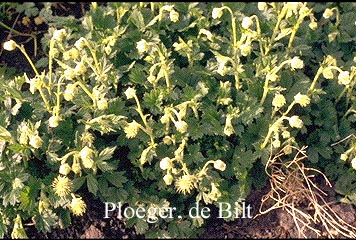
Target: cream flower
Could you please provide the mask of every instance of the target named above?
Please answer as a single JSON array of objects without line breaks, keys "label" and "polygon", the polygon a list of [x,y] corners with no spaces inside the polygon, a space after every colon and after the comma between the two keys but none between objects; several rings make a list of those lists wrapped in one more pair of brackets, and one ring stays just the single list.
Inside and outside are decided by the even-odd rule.
[{"label": "cream flower", "polygon": [[166,174],[163,178],[164,181],[166,185],[171,185],[173,180],[173,178],[171,174]]},{"label": "cream flower", "polygon": [[141,125],[134,120],[130,123],[128,123],[124,129],[124,131],[126,135],[127,138],[133,138],[137,136],[135,135],[137,135]]},{"label": "cream flower", "polygon": [[60,118],[57,116],[51,116],[49,119],[49,127],[54,128],[58,126],[59,124]]},{"label": "cream flower", "polygon": [[56,177],[52,183],[52,187],[55,193],[60,197],[64,197],[70,193],[73,184],[68,177],[64,176],[58,176],[57,179]]},{"label": "cream flower", "polygon": [[171,12],[170,10],[170,14],[169,17],[170,15],[170,19],[172,22],[176,22],[179,21],[179,13],[176,11],[172,10]]},{"label": "cream flower", "polygon": [[299,104],[303,107],[307,106],[310,102],[310,98],[306,95],[305,95],[298,93],[298,94],[294,96],[294,98],[295,102]]},{"label": "cream flower", "polygon": [[129,87],[125,92],[125,94],[128,100],[129,99],[134,98],[136,95],[136,90],[133,88]]},{"label": "cream flower", "polygon": [[322,73],[325,79],[331,79],[335,76],[334,75],[331,69],[329,68],[324,68]]},{"label": "cream flower", "polygon": [[265,2],[258,2],[258,6],[257,4],[259,10],[261,11],[265,11],[267,7],[267,3]]},{"label": "cream flower", "polygon": [[64,163],[63,165],[62,163],[59,169],[59,173],[63,175],[68,175],[70,173],[71,169],[71,168],[68,163]]},{"label": "cream flower", "polygon": [[3,46],[4,49],[8,51],[13,51],[16,47],[16,42],[12,40],[8,40],[10,41],[6,41]]},{"label": "cream flower", "polygon": [[79,38],[75,43],[74,46],[79,50],[83,49],[87,43],[87,40],[83,37]]},{"label": "cream flower", "polygon": [[185,133],[187,130],[188,124],[184,121],[177,121],[175,122],[174,123],[176,128],[178,132],[183,133]]},{"label": "cream flower", "polygon": [[75,195],[72,199],[70,206],[70,209],[74,215],[78,216],[82,216],[86,211],[86,205],[84,201],[83,201],[81,197],[75,197]]},{"label": "cream flower", "polygon": [[223,9],[221,8],[214,8],[212,12],[212,17],[213,19],[217,19],[221,18],[221,17],[223,13]]},{"label": "cream flower", "polygon": [[272,104],[274,107],[279,108],[285,105],[286,104],[286,100],[284,96],[281,94],[276,94],[274,98],[273,99]]},{"label": "cream flower", "polygon": [[316,30],[318,26],[317,22],[313,21],[312,22],[311,21],[309,25],[308,25],[311,30]]},{"label": "cream flower", "polygon": [[298,117],[300,116],[295,115],[289,118],[289,123],[291,127],[296,128],[302,128],[303,126],[303,121]]},{"label": "cream flower", "polygon": [[343,71],[339,73],[338,78],[338,83],[341,84],[345,85],[349,85],[351,81],[350,76],[350,75],[349,71]]},{"label": "cream flower", "polygon": [[246,43],[247,44],[242,44],[240,47],[241,55],[244,56],[248,56],[250,54],[251,50],[251,45]]},{"label": "cream flower", "polygon": [[333,10],[329,8],[326,8],[323,14],[323,17],[326,19],[328,19],[333,16]]},{"label": "cream flower", "polygon": [[172,168],[173,166],[172,160],[168,157],[163,158],[160,162],[160,168],[163,170],[168,170]]},{"label": "cream flower", "polygon": [[351,164],[352,168],[356,170],[356,157],[351,160]]},{"label": "cream flower", "polygon": [[214,168],[218,170],[223,171],[226,169],[226,164],[221,160],[216,160],[214,163]]},{"label": "cream flower", "polygon": [[84,167],[88,169],[92,168],[94,164],[93,157],[94,151],[90,148],[87,146],[85,146],[80,152],[79,154],[81,159],[82,159],[82,163]]},{"label": "cream flower", "polygon": [[144,39],[142,39],[138,42],[137,43],[136,47],[139,53],[144,53],[148,51],[149,47],[147,41]]},{"label": "cream flower", "polygon": [[249,17],[244,17],[241,24],[242,28],[247,29],[248,29],[252,26],[253,22],[251,18]]},{"label": "cream flower", "polygon": [[66,30],[65,29],[61,29],[59,30],[55,30],[53,34],[53,39],[59,41],[60,41],[64,38],[66,34]]},{"label": "cream flower", "polygon": [[185,194],[184,195],[188,193],[188,194],[195,188],[196,180],[196,176],[187,174],[182,176],[176,180],[175,185],[177,192],[181,193]]},{"label": "cream flower", "polygon": [[302,60],[297,56],[295,56],[294,58],[293,56],[293,60],[292,58],[290,64],[291,64],[291,68],[294,70],[295,69],[302,69],[304,66],[304,64]]},{"label": "cream flower", "polygon": [[97,106],[99,110],[106,110],[108,107],[108,102],[106,98],[101,98],[101,99],[97,101]]},{"label": "cream flower", "polygon": [[31,137],[30,135],[29,142],[29,143],[33,148],[37,149],[41,147],[43,140],[37,135],[32,135]]}]

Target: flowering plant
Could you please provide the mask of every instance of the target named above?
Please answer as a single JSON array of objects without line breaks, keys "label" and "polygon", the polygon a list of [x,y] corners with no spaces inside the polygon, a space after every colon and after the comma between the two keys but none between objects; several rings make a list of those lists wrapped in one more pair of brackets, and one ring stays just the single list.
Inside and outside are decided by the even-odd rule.
[{"label": "flowering plant", "polygon": [[[1,174],[0,197],[3,202],[1,209],[0,235],[4,236],[10,227],[14,236],[25,236],[20,219],[32,219],[39,231],[49,231],[52,226],[64,227],[70,224],[70,214],[81,216],[86,212],[86,192],[104,201],[124,202],[131,206],[147,208],[174,206],[183,217],[179,219],[160,219],[152,224],[136,216],[128,221],[128,226],[136,225],[136,231],[150,237],[164,236],[175,237],[196,236],[206,220],[202,218],[190,218],[185,210],[196,204],[217,206],[219,202],[234,204],[244,200],[251,189],[264,185],[263,167],[271,155],[283,148],[286,154],[292,153],[290,146],[310,145],[310,163],[330,168],[337,164],[326,165],[323,161],[335,155],[347,160],[350,151],[341,147],[334,149],[329,145],[352,132],[351,127],[354,117],[355,60],[349,53],[342,57],[333,57],[333,50],[314,50],[313,45],[323,43],[329,49],[352,40],[352,30],[348,29],[337,7],[330,8],[320,3],[286,3],[108,3],[106,7],[93,4],[76,29],[65,26],[50,27],[42,40],[43,48],[49,53],[44,59],[34,64],[23,46],[10,39],[2,47],[9,51],[21,51],[34,71],[10,77],[3,73],[0,83],[1,116],[0,131]],[[350,35],[348,40],[338,37],[338,33]],[[324,32],[328,34],[327,40],[321,37]],[[342,12],[349,11],[346,4]]]}]

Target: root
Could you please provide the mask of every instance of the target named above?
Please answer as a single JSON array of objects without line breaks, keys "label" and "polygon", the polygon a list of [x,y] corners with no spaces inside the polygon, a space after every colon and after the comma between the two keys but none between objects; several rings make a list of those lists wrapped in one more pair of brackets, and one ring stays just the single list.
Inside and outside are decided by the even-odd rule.
[{"label": "root", "polygon": [[271,190],[263,197],[258,216],[277,209],[282,209],[292,217],[298,232],[299,237],[307,238],[306,231],[308,229],[316,233],[319,238],[322,235],[321,230],[316,228],[316,224],[320,224],[325,229],[329,238],[334,238],[340,236],[351,238],[356,238],[356,228],[349,224],[339,217],[331,207],[331,204],[326,202],[325,197],[328,195],[318,187],[314,181],[315,174],[321,174],[327,185],[331,186],[330,182],[324,174],[317,169],[305,167],[302,162],[307,156],[305,151],[306,147],[300,149],[290,146],[286,147],[292,147],[296,154],[291,161],[289,155],[284,154],[284,149],[269,159],[265,167],[265,170],[270,179]]}]

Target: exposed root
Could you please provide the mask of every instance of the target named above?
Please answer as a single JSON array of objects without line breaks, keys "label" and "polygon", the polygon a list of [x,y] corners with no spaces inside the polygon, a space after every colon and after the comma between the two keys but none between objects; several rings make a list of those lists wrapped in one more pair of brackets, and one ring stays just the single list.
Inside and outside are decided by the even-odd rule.
[{"label": "exposed root", "polygon": [[258,216],[276,209],[282,209],[292,216],[298,232],[299,237],[307,238],[306,233],[308,229],[316,233],[318,237],[322,236],[322,230],[316,228],[319,223],[326,231],[329,238],[341,237],[356,238],[356,228],[349,224],[339,217],[331,207],[330,203],[326,202],[325,198],[327,194],[319,188],[315,182],[313,181],[316,173],[323,177],[327,185],[331,186],[330,182],[323,173],[316,169],[305,167],[302,162],[307,156],[305,151],[306,147],[299,149],[288,145],[288,148],[292,147],[296,153],[293,159],[289,160],[291,155],[286,155],[282,149],[281,151],[269,159],[265,167],[266,172],[270,178],[271,191],[263,197]]}]

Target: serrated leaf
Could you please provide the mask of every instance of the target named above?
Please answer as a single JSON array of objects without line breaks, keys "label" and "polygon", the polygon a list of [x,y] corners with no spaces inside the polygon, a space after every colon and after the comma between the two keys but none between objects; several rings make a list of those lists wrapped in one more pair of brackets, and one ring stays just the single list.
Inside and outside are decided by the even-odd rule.
[{"label": "serrated leaf", "polygon": [[0,126],[0,140],[2,140],[8,142],[13,142],[12,136],[10,132],[7,131],[4,127]]},{"label": "serrated leaf", "polygon": [[141,69],[137,68],[139,67],[135,67],[131,69],[129,74],[129,78],[131,82],[142,85],[146,82],[146,77],[145,72]]},{"label": "serrated leaf", "polygon": [[86,176],[87,181],[87,185],[89,192],[94,194],[96,196],[98,189],[98,182],[96,178],[91,174],[90,174]]},{"label": "serrated leaf", "polygon": [[141,12],[139,10],[135,9],[132,13],[129,19],[139,30],[143,30],[145,27],[144,19]]},{"label": "serrated leaf", "polygon": [[122,172],[116,172],[105,175],[105,178],[112,184],[116,187],[121,188],[124,186],[122,185],[128,181],[128,179],[124,176],[125,172],[121,171]]},{"label": "serrated leaf", "polygon": [[112,156],[116,148],[116,146],[112,147],[108,147],[102,150],[99,154],[98,159],[101,160],[107,160],[111,158],[112,158]]},{"label": "serrated leaf", "polygon": [[149,226],[148,225],[148,224],[144,219],[138,218],[137,219],[135,222],[136,232],[138,234],[143,234],[147,231]]},{"label": "serrated leaf", "polygon": [[77,177],[73,179],[73,192],[76,192],[84,183],[86,179],[86,177],[84,176],[80,177]]},{"label": "serrated leaf", "polygon": [[38,230],[44,232],[44,233],[49,232],[51,231],[51,227],[55,225],[55,224],[58,220],[58,216],[50,209],[45,209],[42,213],[41,215],[36,215],[35,218],[35,225],[37,229]]}]

